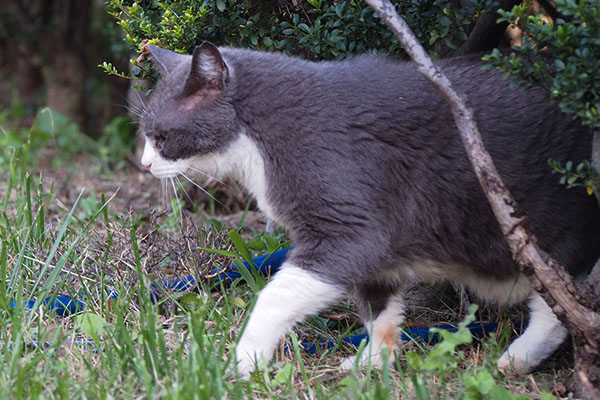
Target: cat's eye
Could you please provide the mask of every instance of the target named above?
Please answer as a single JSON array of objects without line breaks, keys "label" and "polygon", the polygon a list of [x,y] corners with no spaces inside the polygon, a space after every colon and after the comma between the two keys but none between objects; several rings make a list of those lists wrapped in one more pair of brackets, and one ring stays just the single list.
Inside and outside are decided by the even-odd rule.
[{"label": "cat's eye", "polygon": [[163,145],[166,141],[168,137],[171,132],[169,131],[161,131],[152,136],[154,144],[153,142],[155,148],[160,151]]}]

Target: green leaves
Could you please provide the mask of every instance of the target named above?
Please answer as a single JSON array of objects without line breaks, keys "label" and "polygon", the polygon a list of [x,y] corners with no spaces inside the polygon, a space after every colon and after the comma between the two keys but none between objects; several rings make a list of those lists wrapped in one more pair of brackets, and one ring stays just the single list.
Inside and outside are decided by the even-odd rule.
[{"label": "green leaves", "polygon": [[568,21],[558,18],[552,25],[543,15],[527,15],[526,6],[516,6],[509,12],[502,11],[500,21],[517,23],[517,19],[524,32],[520,47],[513,47],[514,52],[507,56],[500,54],[497,50],[483,58],[496,67],[535,85],[547,88],[563,112],[574,114],[585,124],[600,128],[600,117],[598,113],[600,106],[600,9],[597,2],[591,1],[556,0],[557,10],[563,15],[571,17]]},{"label": "green leaves", "polygon": [[525,400],[529,399],[529,396],[514,394],[510,393],[507,389],[497,385],[495,379],[489,371],[485,370],[481,370],[475,375],[465,375],[463,378],[463,384],[466,390],[463,398],[466,400],[478,400],[482,399],[499,400]]},{"label": "green leaves", "polygon": [[198,310],[198,308],[202,306],[202,300],[197,293],[189,292],[184,294],[178,298],[179,303],[188,311],[193,311]]},{"label": "green leaves", "polygon": [[96,338],[100,336],[104,331],[104,329],[108,324],[104,318],[95,313],[91,312],[87,312],[80,314],[75,317],[75,324],[78,330],[79,330],[86,336],[92,338]]},{"label": "green leaves", "polygon": [[[546,88],[563,112],[579,117],[582,122],[596,129],[600,129],[600,64],[600,9],[597,2],[581,0],[556,0],[557,9],[562,15],[571,17],[568,21],[558,18],[553,25],[540,15],[527,15],[527,5],[516,6],[509,12],[502,11],[500,21],[515,23],[519,20],[524,32],[520,47],[513,47],[513,53],[503,56],[497,49],[483,58],[492,65],[506,72],[506,76],[512,76],[535,85]],[[567,162],[563,168],[559,161],[549,160],[554,173],[562,174],[559,182],[570,187],[584,186],[589,194],[600,195],[600,178],[588,161],[583,161],[574,170],[572,161]]]},{"label": "green leaves", "polygon": [[507,390],[497,384],[493,374],[485,365],[479,367],[474,371],[462,371],[460,364],[465,362],[465,356],[460,348],[465,345],[472,343],[472,336],[467,326],[475,320],[476,305],[472,305],[465,319],[459,325],[455,332],[439,329],[435,331],[442,336],[442,340],[432,348],[428,354],[421,355],[415,351],[407,351],[406,356],[409,376],[413,384],[416,398],[425,400],[431,398],[429,385],[435,376],[436,386],[443,386],[452,380],[454,375],[462,375],[462,384],[465,392],[459,397],[469,400],[489,399],[494,400],[519,400],[529,398],[525,396],[512,394]]},{"label": "green leaves", "polygon": [[124,73],[119,72],[112,64],[112,63],[107,62],[103,62],[103,63],[98,65],[98,67],[104,70],[107,74],[117,76],[128,79],[132,78],[128,75]]},{"label": "green leaves", "polygon": [[453,332],[445,329],[438,329],[432,328],[432,332],[436,333],[442,336],[442,340],[436,345],[432,349],[426,357],[419,360],[415,353],[411,354],[411,352],[407,353],[407,358],[409,366],[418,372],[424,373],[445,374],[456,369],[460,358],[456,356],[458,347],[465,344],[470,344],[472,341],[472,336],[470,331],[466,326],[475,320],[474,314],[477,309],[477,305],[473,305],[464,321],[460,323],[457,330]]},{"label": "green leaves", "polygon": [[291,384],[292,379],[295,371],[294,364],[288,363],[281,368],[275,375],[275,376],[271,381],[271,386],[276,387],[287,384]]},{"label": "green leaves", "polygon": [[589,195],[596,193],[597,196],[600,195],[600,177],[594,169],[589,161],[585,160],[578,164],[576,168],[572,168],[574,167],[573,161],[567,161],[563,167],[562,162],[552,159],[548,161],[553,173],[560,174],[560,184],[565,184],[568,188],[581,187],[585,187]]},{"label": "green leaves", "polygon": [[[309,59],[332,59],[365,52],[402,53],[402,49],[393,35],[367,4],[357,0],[328,1],[318,0],[299,1],[296,8],[283,10],[265,3],[258,7],[250,2],[237,2],[233,0],[171,0],[147,2],[141,1],[125,2],[121,0],[109,0],[108,9],[126,33],[126,40],[139,51],[142,40],[147,39],[152,43],[183,53],[190,53],[195,46],[206,40],[216,44],[247,48],[280,51]],[[449,0],[436,0],[428,2],[397,2],[397,8],[432,53],[436,54],[447,47],[455,48],[465,41],[467,28],[481,15],[488,12],[494,0],[480,0],[468,2],[467,6],[459,9],[452,8]],[[110,74],[122,76],[110,63],[104,63],[99,66]]]}]

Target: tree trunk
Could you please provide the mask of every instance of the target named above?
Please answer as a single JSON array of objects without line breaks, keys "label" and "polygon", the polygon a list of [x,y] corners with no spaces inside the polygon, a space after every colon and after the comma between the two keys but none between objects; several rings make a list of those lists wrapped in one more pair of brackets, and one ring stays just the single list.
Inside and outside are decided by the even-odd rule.
[{"label": "tree trunk", "polygon": [[592,155],[592,163],[595,170],[598,171],[600,170],[599,165],[600,167],[600,128],[596,128],[593,132]]},{"label": "tree trunk", "polygon": [[86,111],[85,83],[88,73],[85,57],[90,22],[91,0],[3,0],[6,4],[7,20],[11,21],[6,28],[12,36],[10,40],[1,41],[2,53],[13,54],[16,59],[14,71],[22,101],[31,108],[39,105],[34,103],[40,92],[41,87],[45,84],[47,91],[46,105],[59,111],[78,123],[86,125]]},{"label": "tree trunk", "polygon": [[41,70],[32,53],[26,49],[22,51],[15,51],[15,64],[16,79],[20,102],[25,108],[29,114],[33,114],[39,105],[37,99],[39,92],[42,87],[44,82]]},{"label": "tree trunk", "polygon": [[91,5],[91,0],[55,0],[50,14],[59,21],[49,33],[50,40],[41,43],[41,50],[45,56],[48,64],[44,70],[45,80],[47,87],[47,106],[56,110],[67,116],[85,129],[87,126],[85,84],[88,72],[85,60],[85,52],[89,29]]},{"label": "tree trunk", "polygon": [[85,103],[86,105],[85,91],[86,69],[83,57],[76,49],[65,46],[61,46],[54,50],[48,66],[44,70],[44,74],[47,90],[47,96],[46,105],[66,116],[83,127],[86,126]]},{"label": "tree trunk", "polygon": [[[595,299],[600,299],[600,259],[594,267],[591,273],[586,281],[591,287],[587,297]],[[600,128],[593,129],[592,157],[592,164],[594,169],[598,174],[600,171]],[[598,202],[600,206],[600,198],[597,197]]]},{"label": "tree trunk", "polygon": [[588,285],[578,285],[561,265],[539,250],[535,236],[528,229],[527,218],[503,183],[488,152],[484,148],[471,107],[469,107],[465,96],[456,92],[448,78],[433,63],[404,20],[399,17],[391,3],[386,0],[367,0],[367,2],[380,16],[395,34],[407,52],[416,63],[420,72],[440,91],[451,107],[461,138],[479,181],[488,199],[511,250],[522,271],[531,281],[534,288],[539,292],[571,334],[575,352],[575,369],[580,388],[586,398],[596,399],[600,397],[599,389],[600,385],[600,303],[590,296],[592,288]]}]

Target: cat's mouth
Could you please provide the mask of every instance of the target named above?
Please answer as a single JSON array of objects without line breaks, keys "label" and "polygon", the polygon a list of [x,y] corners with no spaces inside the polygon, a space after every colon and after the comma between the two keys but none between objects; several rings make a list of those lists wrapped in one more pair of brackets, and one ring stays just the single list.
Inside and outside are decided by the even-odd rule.
[{"label": "cat's mouth", "polygon": [[146,139],[143,153],[141,161],[142,166],[149,171],[157,178],[161,179],[168,178],[174,178],[180,175],[185,175],[188,168],[188,164],[185,160],[171,161],[165,159],[161,157],[159,152],[152,143],[151,140]]},{"label": "cat's mouth", "polygon": [[200,184],[196,180],[198,174],[212,181],[218,182],[227,186],[224,182],[205,172],[192,166],[189,160],[182,160],[173,162],[157,157],[150,159],[146,156],[150,154],[158,155],[158,153],[147,152],[145,148],[142,164],[152,175],[160,180],[165,204],[169,203],[168,199],[173,197],[179,202],[180,198],[178,193],[186,193],[185,185],[191,184],[220,204],[223,204],[213,197],[213,195]]},{"label": "cat's mouth", "polygon": [[159,163],[154,162],[143,166],[151,172],[153,176],[159,179],[170,179],[175,178],[179,176],[186,176],[187,168],[178,166],[162,165]]}]

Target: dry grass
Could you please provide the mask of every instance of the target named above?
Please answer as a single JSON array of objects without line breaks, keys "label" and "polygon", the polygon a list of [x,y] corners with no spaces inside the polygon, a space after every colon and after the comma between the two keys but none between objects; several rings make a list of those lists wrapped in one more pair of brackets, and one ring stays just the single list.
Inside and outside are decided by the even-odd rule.
[{"label": "dry grass", "polygon": [[[22,263],[24,293],[31,288],[44,265],[49,265],[43,276],[49,277],[78,234],[85,233],[55,279],[50,290],[86,298],[86,311],[100,315],[108,325],[94,341],[93,351],[76,344],[78,339],[92,340],[83,334],[76,315],[59,319],[43,307],[27,313],[25,318],[15,320],[8,310],[1,311],[5,326],[2,343],[25,344],[42,339],[51,344],[47,348],[35,347],[0,352],[5,368],[0,386],[14,397],[28,397],[34,391],[19,395],[19,388],[41,384],[40,393],[48,397],[128,398],[183,397],[211,398],[225,396],[229,398],[422,398],[416,377],[425,378],[430,398],[455,398],[467,396],[463,377],[491,370],[497,384],[513,393],[536,398],[544,391],[555,390],[565,396],[565,377],[570,375],[568,364],[559,357],[550,361],[557,368],[516,380],[506,380],[497,374],[492,360],[501,352],[493,339],[459,346],[454,368],[443,375],[410,369],[406,355],[413,351],[425,359],[432,345],[409,342],[402,345],[391,370],[377,371],[358,369],[349,373],[339,372],[341,360],[356,351],[346,344],[315,356],[301,352],[288,336],[281,344],[271,367],[248,382],[228,378],[224,373],[230,365],[231,348],[246,317],[255,294],[246,286],[238,283],[225,287],[205,279],[189,291],[193,301],[183,302],[182,293],[164,294],[158,305],[151,305],[144,293],[151,283],[184,276],[204,276],[233,262],[229,258],[202,251],[198,247],[235,250],[226,232],[244,220],[243,237],[249,241],[265,228],[262,215],[251,208],[244,214],[246,200],[237,189],[221,185],[213,189],[215,197],[228,207],[222,208],[212,201],[190,193],[183,221],[163,205],[160,184],[146,173],[130,165],[118,172],[99,167],[95,159],[80,154],[58,169],[53,163],[40,161],[30,172],[33,177],[43,176],[41,191],[48,194],[45,200],[45,239],[30,243],[25,261],[20,261],[17,246],[8,248],[6,267],[8,273]],[[408,296],[408,322],[414,325],[459,322],[467,313],[468,301],[449,286],[428,287],[420,285],[411,289]],[[327,339],[338,343],[345,334],[361,332],[352,303],[347,302],[301,324],[295,331],[301,342]],[[478,312],[477,319],[501,321],[523,317],[520,309],[504,310],[484,305]],[[11,192],[11,206],[7,208],[7,220],[23,223],[23,190]],[[60,228],[84,186],[86,190],[76,210],[65,240],[58,241]],[[102,193],[108,198],[115,194],[106,212],[93,220],[89,217],[100,207]],[[57,156],[45,149],[40,160],[51,160]],[[122,294],[118,300],[106,298],[111,289]],[[137,253],[132,244],[132,234],[137,240]],[[48,261],[55,241],[59,246]],[[266,280],[257,276],[260,285]],[[20,293],[14,286],[11,293]]]}]

